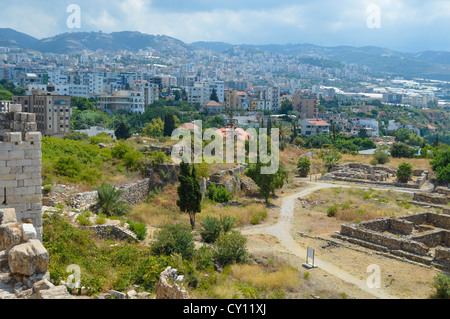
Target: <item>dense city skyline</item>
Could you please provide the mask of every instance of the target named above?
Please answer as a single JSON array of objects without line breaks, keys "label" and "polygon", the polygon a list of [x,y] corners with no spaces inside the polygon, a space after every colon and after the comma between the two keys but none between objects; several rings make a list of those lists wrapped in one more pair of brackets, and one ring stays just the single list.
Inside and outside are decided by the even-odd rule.
[{"label": "dense city skyline", "polygon": [[[237,1],[233,0],[225,2],[198,0],[188,1],[171,0],[167,1],[135,0],[120,1],[116,0],[90,2],[82,0],[36,2],[28,0],[19,3],[5,3],[0,14],[0,27],[11,28],[41,39],[65,32],[94,31],[112,32],[121,31],[138,31],[150,34],[162,34],[174,37],[188,43],[199,41],[217,41],[235,44],[265,44],[310,43],[323,46],[349,45],[354,46],[378,46],[406,52],[418,52],[428,50],[443,50],[450,51],[447,32],[450,28],[450,1],[436,0],[426,2],[397,0],[393,1],[361,1],[347,0],[337,3],[325,0],[317,1],[297,1],[293,0],[279,1]],[[72,11],[67,12],[70,4],[76,4],[80,10],[80,28],[70,28],[67,21]]]}]

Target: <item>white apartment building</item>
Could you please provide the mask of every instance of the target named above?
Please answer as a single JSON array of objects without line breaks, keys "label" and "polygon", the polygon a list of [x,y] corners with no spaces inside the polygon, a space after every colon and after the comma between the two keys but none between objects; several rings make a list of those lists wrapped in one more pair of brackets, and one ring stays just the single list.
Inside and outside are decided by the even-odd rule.
[{"label": "white apartment building", "polygon": [[[64,95],[80,97],[84,97],[88,98],[89,96],[89,88],[87,85],[73,84],[67,84],[63,85],[59,84],[60,85],[54,85],[54,91],[58,93],[60,95],[64,96]],[[42,84],[31,84],[26,86],[26,95],[31,95],[33,90],[40,89],[38,90],[46,91],[48,85]],[[52,83],[48,82],[50,83],[48,84],[54,84]]]},{"label": "white apartment building", "polygon": [[110,113],[114,113],[120,110],[126,110],[132,112],[136,112],[143,113],[145,110],[144,92],[140,91],[115,91],[110,94],[104,94],[98,95],[98,109],[105,112]]},{"label": "white apartment building", "polygon": [[219,100],[219,103],[223,104],[224,102],[225,91],[224,90],[224,81],[201,81],[200,82],[196,82],[193,86],[185,87],[187,94],[188,98],[188,102],[194,104],[199,103],[197,104],[203,105],[209,101],[213,90],[215,90]]}]

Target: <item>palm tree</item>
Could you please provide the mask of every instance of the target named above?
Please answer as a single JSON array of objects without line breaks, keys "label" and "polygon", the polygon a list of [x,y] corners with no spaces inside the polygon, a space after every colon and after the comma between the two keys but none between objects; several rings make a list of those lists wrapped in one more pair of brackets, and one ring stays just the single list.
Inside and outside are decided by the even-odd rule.
[{"label": "palm tree", "polygon": [[118,215],[118,216],[122,215],[126,215],[131,209],[127,202],[119,199],[123,192],[124,191],[119,190],[112,186],[103,182],[97,189],[98,194],[97,209],[98,213],[102,213],[108,216]]}]

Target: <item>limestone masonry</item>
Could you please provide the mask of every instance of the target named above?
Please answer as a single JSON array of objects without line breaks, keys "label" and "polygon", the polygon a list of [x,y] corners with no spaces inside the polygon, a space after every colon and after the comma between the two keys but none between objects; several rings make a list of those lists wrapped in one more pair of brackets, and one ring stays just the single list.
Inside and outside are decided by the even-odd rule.
[{"label": "limestone masonry", "polygon": [[37,239],[42,240],[42,194],[41,187],[42,183],[41,176],[41,143],[42,135],[37,130],[35,114],[22,112],[21,105],[11,104],[4,109],[0,111],[0,209],[9,208],[15,208],[16,216],[18,221],[31,221],[37,232]]}]

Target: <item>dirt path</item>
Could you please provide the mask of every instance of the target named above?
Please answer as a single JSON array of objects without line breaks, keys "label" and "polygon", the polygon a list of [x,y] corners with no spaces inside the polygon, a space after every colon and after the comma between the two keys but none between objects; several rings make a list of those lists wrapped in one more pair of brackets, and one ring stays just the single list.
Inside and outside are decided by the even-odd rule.
[{"label": "dirt path", "polygon": [[[353,186],[339,184],[323,183],[309,183],[308,187],[300,192],[295,194],[286,196],[281,199],[281,204],[279,218],[275,224],[249,227],[243,229],[242,232],[245,235],[267,235],[275,237],[278,241],[280,245],[284,247],[287,251],[304,260],[306,256],[306,249],[295,240],[293,227],[294,223],[294,216],[295,206],[298,198],[307,196],[318,190],[322,189],[338,187],[344,187],[367,188],[367,186]],[[322,270],[346,282],[354,285],[363,291],[375,297],[385,299],[398,299],[400,298],[388,292],[382,288],[369,288],[366,281],[349,273],[333,264],[316,257],[315,264]],[[400,189],[394,191],[412,193],[412,190]],[[384,188],[377,188],[382,190]]]}]

